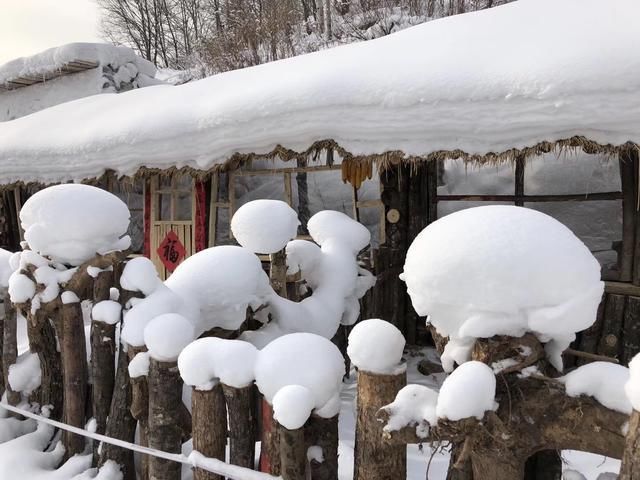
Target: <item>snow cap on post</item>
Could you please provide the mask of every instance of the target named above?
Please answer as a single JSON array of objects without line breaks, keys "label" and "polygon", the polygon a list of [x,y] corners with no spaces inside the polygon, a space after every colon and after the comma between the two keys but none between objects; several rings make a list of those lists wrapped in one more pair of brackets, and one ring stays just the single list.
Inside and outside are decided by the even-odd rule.
[{"label": "snow cap on post", "polygon": [[484,363],[476,361],[469,361],[461,365],[448,376],[443,383],[438,396],[436,408],[436,417],[455,421],[467,418],[474,417],[481,420],[487,410],[495,410],[497,406],[495,399],[496,382],[493,370]]},{"label": "snow cap on post", "polygon": [[308,388],[298,385],[288,385],[283,387],[277,392],[273,398],[273,409],[274,419],[283,426],[290,430],[295,430],[301,428],[305,424],[314,408],[314,398],[312,393]]},{"label": "snow cap on post", "polygon": [[381,319],[371,319],[362,321],[355,326],[349,335],[347,352],[351,360],[358,369],[372,373],[386,375],[399,373],[404,347],[406,342],[402,334],[393,324]]},{"label": "snow cap on post", "polygon": [[114,195],[102,189],[82,184],[63,184],[49,187],[36,193],[26,201],[20,212],[20,218],[25,234],[25,239],[32,250],[57,262],[74,265],[79,265],[98,254],[103,254],[113,251],[120,251],[129,248],[132,239],[126,234],[129,224],[130,214],[126,204]]},{"label": "snow cap on post", "polygon": [[[275,339],[258,353],[255,371],[256,383],[260,391],[268,402],[273,405],[274,397],[284,386],[297,385],[308,389],[312,397],[312,404],[317,414],[332,417],[337,413],[334,408],[322,408],[335,405],[336,398],[339,394],[345,370],[344,360],[338,348],[329,340],[318,335],[307,333],[293,333]],[[287,395],[283,394],[281,406],[286,403]]]},{"label": "snow cap on post", "polygon": [[211,337],[197,339],[185,347],[178,357],[178,367],[182,378],[186,384],[200,390],[210,390],[219,382],[234,388],[242,388],[251,384],[254,379],[254,370],[258,351],[252,344],[238,340],[228,340]]},{"label": "snow cap on post", "polygon": [[13,255],[14,254],[6,250],[0,248],[0,288],[7,288],[9,284],[9,277],[11,276],[13,269],[11,268],[11,264],[10,260]]},{"label": "snow cap on post", "polygon": [[189,343],[193,341],[195,334],[193,327],[189,321],[184,317],[178,314],[164,314],[155,318],[148,323],[144,330],[144,341],[152,358],[158,361],[167,362],[173,362],[177,360],[180,353]]},{"label": "snow cap on post", "polygon": [[446,371],[452,370],[454,361],[461,363],[469,359],[471,349],[476,338],[489,338],[496,335],[521,336],[527,332],[534,332],[541,338],[547,339],[546,351],[550,360],[558,370],[562,370],[561,354],[575,337],[575,333],[585,329],[594,323],[604,287],[600,273],[600,266],[587,247],[566,226],[549,216],[531,209],[513,206],[483,206],[459,211],[444,217],[426,227],[416,238],[409,248],[401,277],[405,282],[415,310],[421,316],[429,315],[429,321],[441,335],[448,336],[450,340],[442,360]]},{"label": "snow cap on post", "polygon": [[231,222],[232,233],[239,244],[255,253],[268,254],[275,253],[285,248],[289,240],[295,238],[297,234],[297,229],[300,222],[295,211],[285,202],[278,200],[261,199],[248,202],[240,207],[233,216]]},{"label": "snow cap on post", "polygon": [[161,282],[156,268],[152,261],[145,257],[136,257],[127,262],[120,279],[120,284],[123,289],[131,291],[141,292],[143,295],[148,296],[156,290]]}]

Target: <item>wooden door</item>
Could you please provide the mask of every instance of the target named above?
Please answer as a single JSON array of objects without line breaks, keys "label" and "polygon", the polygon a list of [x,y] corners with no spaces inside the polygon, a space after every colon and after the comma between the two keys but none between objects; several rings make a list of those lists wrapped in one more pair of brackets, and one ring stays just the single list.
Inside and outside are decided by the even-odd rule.
[{"label": "wooden door", "polygon": [[150,183],[151,202],[150,215],[150,257],[157,269],[162,279],[167,278],[171,272],[164,264],[158,250],[170,231],[173,231],[184,248],[186,258],[195,252],[196,248],[194,227],[196,223],[196,194],[194,186],[194,181],[191,176],[175,174],[169,177],[165,176],[153,176]]}]

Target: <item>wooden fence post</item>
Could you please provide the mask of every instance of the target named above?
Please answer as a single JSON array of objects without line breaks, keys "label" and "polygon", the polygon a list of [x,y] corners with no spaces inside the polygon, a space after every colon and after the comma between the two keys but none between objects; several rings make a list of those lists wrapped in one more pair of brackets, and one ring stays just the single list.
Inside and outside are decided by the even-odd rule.
[{"label": "wooden fence post", "polygon": [[[96,432],[104,435],[113,394],[115,378],[115,354],[116,348],[115,339],[116,325],[92,319],[90,336],[91,346],[91,361],[90,366],[92,382],[92,395],[93,415],[96,421]],[[113,271],[101,271],[94,281],[93,295],[95,304],[110,299],[110,289],[113,283]],[[98,443],[94,441],[94,466],[98,460]]]},{"label": "wooden fence post", "polygon": [[255,399],[255,388],[253,384],[242,388],[235,388],[222,384],[222,387],[227,406],[229,423],[230,463],[243,467],[254,469],[255,446],[256,436]]},{"label": "wooden fence post", "polygon": [[7,395],[7,402],[11,405],[16,406],[20,401],[20,393],[12,390],[9,381],[9,367],[17,362],[17,313],[10,300],[9,294],[5,292],[4,299],[4,316],[2,334],[2,370],[3,382]]},{"label": "wooden fence post", "polygon": [[383,442],[383,424],[377,420],[376,415],[380,408],[393,402],[397,394],[406,384],[406,372],[389,375],[382,375],[358,370],[357,381],[357,416],[355,446],[354,480],[396,480],[406,478],[406,445],[390,446]]},{"label": "wooden fence post", "polygon": [[619,480],[636,480],[640,479],[640,412],[633,410],[629,423],[622,463],[620,473]]},{"label": "wooden fence post", "polygon": [[276,427],[276,423],[273,417],[273,410],[271,405],[263,398],[261,400],[261,418],[262,422],[260,464],[260,471],[272,474],[276,476],[280,475],[280,446],[279,431]]},{"label": "wooden fence post", "polygon": [[[181,453],[182,441],[179,414],[182,401],[182,381],[178,369],[177,362],[161,362],[151,358],[150,363],[148,379],[149,413],[148,417],[149,437],[149,447],[171,453]],[[156,457],[151,457],[149,463],[149,477],[154,480],[181,480],[181,464]]]},{"label": "wooden fence post", "polygon": [[284,249],[270,255],[270,278],[273,289],[282,297],[286,298],[287,296],[286,277],[287,279],[286,254]]},{"label": "wooden fence post", "polygon": [[[63,394],[64,401],[63,408],[65,423],[83,429],[85,424],[87,381],[87,356],[82,312],[79,300],[68,303],[63,303],[61,311],[62,315],[61,355],[63,368]],[[63,440],[66,449],[65,456],[68,458],[83,451],[85,444],[85,439],[81,436],[64,431]]]},{"label": "wooden fence post", "polygon": [[[149,427],[148,423],[149,409],[149,391],[148,378],[144,376],[134,378],[130,378],[131,388],[131,401],[130,408],[131,414],[138,424],[139,441],[142,446],[149,446]],[[141,480],[149,480],[149,464],[150,458],[144,454],[141,459]],[[146,347],[129,347],[127,351],[128,359],[130,363],[138,353],[146,352]]]},{"label": "wooden fence post", "polygon": [[310,462],[311,480],[338,480],[338,415],[331,418],[323,418],[313,414],[305,427],[305,438],[307,447],[316,446],[322,450],[323,461],[319,462],[312,458]]},{"label": "wooden fence post", "polygon": [[279,431],[280,449],[280,459],[281,475],[284,480],[305,480],[306,476],[306,466],[307,462],[306,453],[307,451],[304,436],[304,427],[293,430],[288,429],[274,421],[273,425]]},{"label": "wooden fence post", "polygon": [[[222,385],[218,384],[210,390],[199,390],[192,388],[192,408],[193,448],[207,457],[225,460],[226,434],[227,430],[225,398]],[[194,480],[224,480],[224,477],[196,468],[194,474]]]}]

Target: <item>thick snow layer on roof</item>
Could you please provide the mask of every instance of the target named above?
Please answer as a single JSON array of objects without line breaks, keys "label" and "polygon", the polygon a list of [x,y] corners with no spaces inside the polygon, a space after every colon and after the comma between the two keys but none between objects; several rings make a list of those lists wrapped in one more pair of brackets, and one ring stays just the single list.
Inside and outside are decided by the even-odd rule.
[{"label": "thick snow layer on roof", "polygon": [[151,77],[155,76],[156,68],[152,63],[136,55],[134,51],[126,47],[97,43],[71,43],[49,49],[32,56],[18,58],[0,66],[0,84],[7,82],[20,77],[38,77],[53,72],[73,61],[94,62],[100,65],[106,65],[119,66],[128,63],[135,63],[139,71]]},{"label": "thick snow layer on roof", "polygon": [[635,19],[640,15],[640,3],[633,0],[522,0],[504,6],[430,22],[376,40],[346,46],[227,73],[175,87],[163,86],[142,89],[115,96],[96,96],[61,105],[0,125],[0,183],[20,180],[49,182],[92,177],[109,168],[126,175],[145,165],[154,167],[185,166],[207,168],[226,160],[235,152],[267,153],[279,144],[294,150],[305,150],[316,140],[332,138],[353,154],[361,155],[400,150],[407,154],[424,154],[439,150],[461,149],[469,153],[499,152],[581,134],[603,144],[640,143],[640,35]]}]

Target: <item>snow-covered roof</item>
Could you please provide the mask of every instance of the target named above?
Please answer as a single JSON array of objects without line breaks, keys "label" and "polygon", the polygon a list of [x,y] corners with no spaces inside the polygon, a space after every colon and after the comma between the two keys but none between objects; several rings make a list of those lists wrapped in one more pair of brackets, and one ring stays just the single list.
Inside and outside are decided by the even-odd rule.
[{"label": "snow-covered roof", "polygon": [[430,22],[372,41],[345,46],[215,76],[180,86],[157,86],[115,95],[100,95],[67,103],[0,125],[0,184],[21,180],[50,182],[93,177],[110,168],[121,174],[133,174],[141,167],[161,168],[186,166],[205,170],[227,161],[234,153],[269,154],[279,145],[295,151],[305,151],[315,142],[330,138],[352,155],[361,156],[400,151],[409,156],[425,156],[438,151],[459,151],[479,155],[502,152],[580,135],[605,146],[640,141],[640,31],[636,24],[640,14],[640,3],[635,0],[521,0],[501,7]]},{"label": "snow-covered roof", "polygon": [[154,65],[138,56],[130,48],[97,43],[72,43],[49,49],[32,56],[18,58],[0,66],[0,90],[4,89],[8,90],[28,86],[61,76],[79,72],[103,65],[119,66],[128,63],[134,63],[141,72],[153,78],[156,70]]}]

